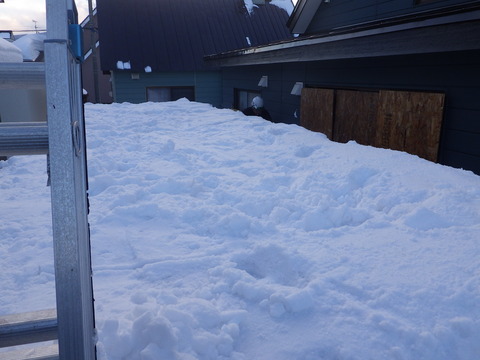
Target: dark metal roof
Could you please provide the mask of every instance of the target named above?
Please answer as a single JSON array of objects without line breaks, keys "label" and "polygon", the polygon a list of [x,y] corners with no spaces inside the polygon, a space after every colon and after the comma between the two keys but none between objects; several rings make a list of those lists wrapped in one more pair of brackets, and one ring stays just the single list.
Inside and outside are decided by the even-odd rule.
[{"label": "dark metal roof", "polygon": [[307,28],[314,16],[319,7],[323,0],[298,0],[293,12],[287,22],[287,24],[292,34],[303,34]]},{"label": "dark metal roof", "polygon": [[268,4],[257,6],[251,14],[246,9],[243,0],[97,0],[98,21],[101,51],[101,66],[104,71],[117,69],[117,61],[130,62],[132,71],[143,72],[148,65],[154,71],[187,71],[211,68],[202,60],[205,55],[221,53],[250,46],[256,46],[286,39],[293,38],[286,25],[289,16],[286,11],[276,6]]},{"label": "dark metal roof", "polygon": [[454,7],[428,12],[380,20],[336,29],[327,34],[306,36],[252,48],[236,50],[205,57],[206,61],[217,66],[238,66],[290,62],[314,61],[383,56],[387,56],[475,50],[480,50],[480,4],[470,6]]}]

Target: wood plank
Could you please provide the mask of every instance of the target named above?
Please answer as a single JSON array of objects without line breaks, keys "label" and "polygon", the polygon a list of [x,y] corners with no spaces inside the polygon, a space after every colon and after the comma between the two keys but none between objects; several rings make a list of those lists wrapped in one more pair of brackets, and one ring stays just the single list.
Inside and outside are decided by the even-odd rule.
[{"label": "wood plank", "polygon": [[438,152],[444,106],[444,94],[436,93],[413,92],[399,91],[385,91],[380,91],[377,118],[377,133],[375,145],[381,147],[407,152],[411,154],[417,155],[428,160],[436,162],[438,158]]},{"label": "wood plank", "polygon": [[21,349],[0,353],[0,360],[59,360],[58,349],[58,345],[54,344],[55,345],[44,346],[40,346],[32,348],[26,349]]},{"label": "wood plank", "polygon": [[43,310],[31,312],[0,316],[0,348],[51,340],[57,339],[57,328],[56,309],[49,309],[47,310]]},{"label": "wood plank", "polygon": [[333,131],[333,121],[334,99],[334,89],[307,88],[303,88],[301,98],[301,113],[300,117],[301,125],[302,126],[312,131],[324,133],[329,139],[332,139]]},{"label": "wood plank", "polygon": [[350,90],[337,90],[335,98],[335,110],[334,131],[333,140],[339,142],[345,143],[353,139],[360,144],[367,145],[373,145],[375,141],[377,108],[378,104],[378,92],[373,92]]}]

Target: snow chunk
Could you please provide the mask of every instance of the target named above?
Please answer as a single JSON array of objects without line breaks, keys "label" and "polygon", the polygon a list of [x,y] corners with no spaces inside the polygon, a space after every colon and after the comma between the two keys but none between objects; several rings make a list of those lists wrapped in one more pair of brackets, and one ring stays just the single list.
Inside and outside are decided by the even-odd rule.
[{"label": "snow chunk", "polygon": [[245,7],[249,13],[250,15],[253,11],[255,9],[253,8],[258,6],[254,5],[252,0],[244,0]]},{"label": "snow chunk", "polygon": [[117,69],[122,70],[127,70],[131,69],[131,66],[130,61],[124,62],[119,60],[118,62],[117,60]]},{"label": "snow chunk", "polygon": [[450,226],[448,219],[444,218],[440,215],[435,212],[428,209],[424,207],[420,207],[410,216],[406,218],[405,224],[415,229],[422,230],[429,230],[437,228],[445,228]]},{"label": "snow chunk", "polygon": [[[293,4],[291,0],[270,0],[270,4],[278,7],[285,10],[290,16],[293,11],[293,7],[294,8]],[[255,8],[259,7],[253,3],[253,0],[244,0],[245,7],[249,13],[249,14],[253,13]]]}]

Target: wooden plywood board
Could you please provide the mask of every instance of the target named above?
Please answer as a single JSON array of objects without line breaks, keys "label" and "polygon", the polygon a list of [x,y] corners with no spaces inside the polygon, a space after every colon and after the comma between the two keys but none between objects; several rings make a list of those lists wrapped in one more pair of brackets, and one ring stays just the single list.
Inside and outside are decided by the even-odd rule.
[{"label": "wooden plywood board", "polygon": [[353,140],[364,145],[372,145],[375,143],[376,121],[378,98],[378,92],[373,92],[350,90],[337,90],[335,100],[335,115],[333,137],[333,141],[346,142]]},{"label": "wooden plywood board", "polygon": [[333,129],[334,92],[334,89],[303,88],[301,98],[301,126],[313,131],[324,133],[329,139],[332,139]]},{"label": "wooden plywood board", "polygon": [[377,130],[375,146],[393,149],[403,151],[414,154],[431,161],[437,161],[444,105],[444,94],[436,93],[413,92],[399,91],[380,91],[377,116]]}]

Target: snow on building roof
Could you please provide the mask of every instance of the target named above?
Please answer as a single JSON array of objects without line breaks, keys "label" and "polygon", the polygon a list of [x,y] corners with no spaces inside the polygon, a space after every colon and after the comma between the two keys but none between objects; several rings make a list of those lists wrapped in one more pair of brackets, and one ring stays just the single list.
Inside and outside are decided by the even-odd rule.
[{"label": "snow on building roof", "polygon": [[21,49],[23,56],[23,61],[35,61],[39,57],[40,53],[44,51],[44,41],[47,37],[43,34],[29,34],[21,37],[13,42],[14,45]]},{"label": "snow on building roof", "polygon": [[0,38],[0,62],[23,62],[23,59],[22,52],[18,47],[13,44],[2,38]]},{"label": "snow on building roof", "polygon": [[101,66],[104,71],[117,69],[117,61],[130,61],[132,71],[143,72],[146,66],[151,66],[152,71],[187,71],[209,69],[203,60],[203,56],[247,47],[260,45],[291,38],[291,35],[286,25],[289,15],[284,2],[292,3],[288,0],[276,0],[260,5],[254,5],[250,11],[244,0],[139,0],[135,1],[125,0],[98,0],[97,4],[101,50]]}]

